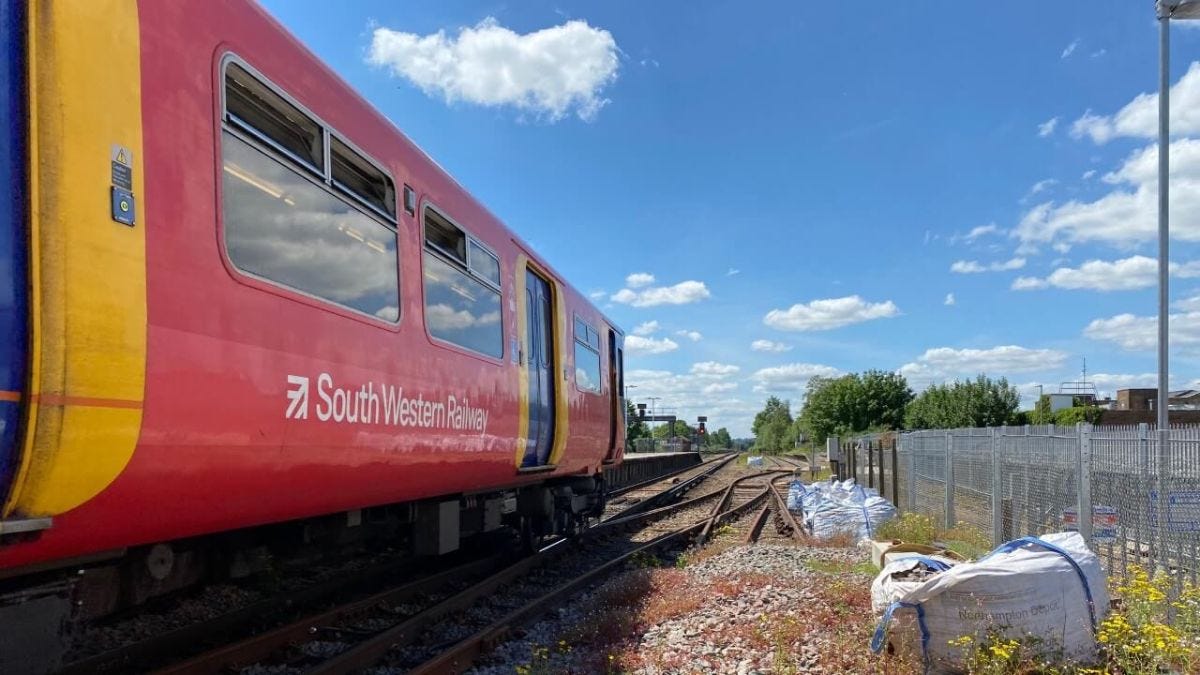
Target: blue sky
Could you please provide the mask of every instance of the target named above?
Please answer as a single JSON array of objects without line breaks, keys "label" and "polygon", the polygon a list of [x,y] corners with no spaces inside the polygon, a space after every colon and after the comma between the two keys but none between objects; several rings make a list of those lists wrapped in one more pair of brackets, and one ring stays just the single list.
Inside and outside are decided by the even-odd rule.
[{"label": "blue sky", "polygon": [[[267,0],[266,8],[481,200],[630,332],[627,368],[632,398],[661,397],[659,404],[744,435],[767,394],[779,394],[798,407],[808,377],[875,368],[905,372],[914,388],[982,373],[1009,378],[1031,403],[1036,387],[1078,379],[1083,357],[1101,392],[1155,384],[1155,163],[1157,32],[1151,1],[1097,0],[1083,14],[1078,3],[875,3],[859,18],[846,3],[550,3],[362,1],[335,10],[316,0]],[[1200,29],[1177,23],[1173,30],[1173,341],[1172,387],[1193,386],[1200,377],[1200,69]]]}]

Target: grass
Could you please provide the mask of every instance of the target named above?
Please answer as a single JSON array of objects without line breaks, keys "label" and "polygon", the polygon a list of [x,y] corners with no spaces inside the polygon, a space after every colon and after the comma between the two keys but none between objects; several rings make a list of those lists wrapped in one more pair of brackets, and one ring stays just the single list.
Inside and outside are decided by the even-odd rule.
[{"label": "grass", "polygon": [[906,543],[942,546],[970,560],[979,558],[992,550],[992,543],[987,535],[970,525],[960,522],[955,527],[947,529],[938,527],[930,516],[913,513],[905,513],[899,517],[879,525],[876,529],[875,538],[882,541],[891,540],[899,540]]},{"label": "grass", "polygon": [[859,575],[872,580],[878,574],[879,570],[875,565],[868,561],[853,563],[842,561],[809,560],[804,563],[806,567],[814,571],[837,576],[848,575]]}]

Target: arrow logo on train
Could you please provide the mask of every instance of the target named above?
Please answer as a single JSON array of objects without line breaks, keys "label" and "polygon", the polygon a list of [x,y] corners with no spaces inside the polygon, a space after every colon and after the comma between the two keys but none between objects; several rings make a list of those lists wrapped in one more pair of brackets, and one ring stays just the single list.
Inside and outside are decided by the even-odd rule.
[{"label": "arrow logo on train", "polygon": [[287,379],[289,387],[287,394],[289,404],[285,415],[286,419],[307,419],[308,415],[309,389],[309,378],[304,376],[288,375]]}]

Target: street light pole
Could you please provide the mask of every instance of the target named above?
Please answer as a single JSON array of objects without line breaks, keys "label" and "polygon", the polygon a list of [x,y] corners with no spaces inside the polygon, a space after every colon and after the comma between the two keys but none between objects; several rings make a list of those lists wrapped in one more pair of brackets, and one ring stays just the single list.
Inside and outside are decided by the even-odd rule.
[{"label": "street light pole", "polygon": [[1158,361],[1157,423],[1161,441],[1165,443],[1169,429],[1169,374],[1168,367],[1169,349],[1169,313],[1169,211],[1169,98],[1170,80],[1169,57],[1170,20],[1200,19],[1200,0],[1156,0],[1156,14],[1160,24],[1159,67],[1158,200]]},{"label": "street light pole", "polygon": [[1159,66],[1160,72],[1159,93],[1158,234],[1158,359],[1157,424],[1160,443],[1164,442],[1169,430],[1168,408],[1169,404],[1168,380],[1169,336],[1168,328],[1169,268],[1169,219],[1168,208],[1169,132],[1169,24],[1174,9],[1173,3],[1160,1],[1156,4],[1160,25]]}]

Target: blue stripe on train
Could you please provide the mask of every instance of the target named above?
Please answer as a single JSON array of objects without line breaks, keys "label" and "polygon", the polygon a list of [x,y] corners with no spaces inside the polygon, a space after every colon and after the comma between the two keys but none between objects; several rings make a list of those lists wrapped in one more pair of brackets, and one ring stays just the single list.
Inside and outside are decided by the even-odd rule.
[{"label": "blue stripe on train", "polygon": [[[3,138],[0,144],[0,185],[8,187],[0,198],[0,392],[17,392],[25,390],[28,345],[27,201],[27,174],[26,10],[27,0],[0,0],[0,128]],[[18,437],[21,407],[19,402],[0,400],[0,498],[6,497],[19,460]]]}]

